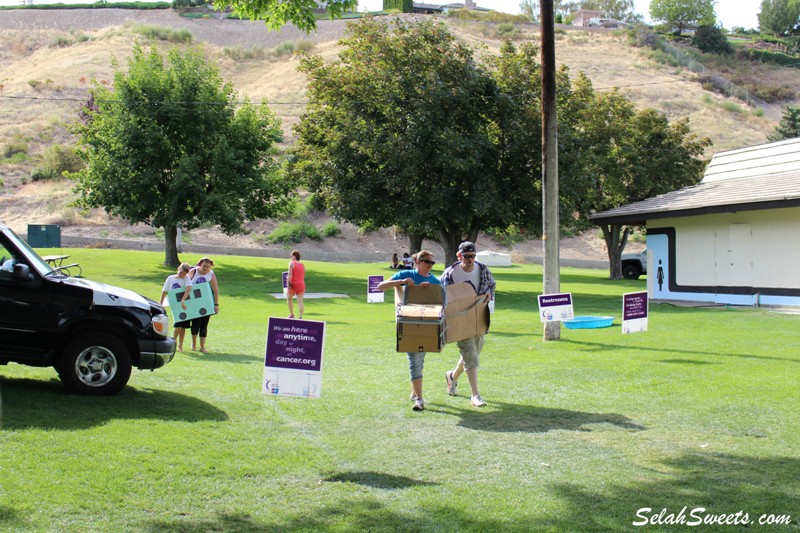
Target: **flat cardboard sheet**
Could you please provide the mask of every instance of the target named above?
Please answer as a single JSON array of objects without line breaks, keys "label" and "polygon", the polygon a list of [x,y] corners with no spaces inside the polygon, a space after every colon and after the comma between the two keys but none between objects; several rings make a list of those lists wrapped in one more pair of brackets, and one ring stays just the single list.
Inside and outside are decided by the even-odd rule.
[{"label": "flat cardboard sheet", "polygon": [[477,295],[472,285],[465,283],[446,286],[447,294],[447,305],[445,309],[445,343],[452,343],[479,335],[485,335],[488,331],[490,322],[488,304],[489,294]]}]

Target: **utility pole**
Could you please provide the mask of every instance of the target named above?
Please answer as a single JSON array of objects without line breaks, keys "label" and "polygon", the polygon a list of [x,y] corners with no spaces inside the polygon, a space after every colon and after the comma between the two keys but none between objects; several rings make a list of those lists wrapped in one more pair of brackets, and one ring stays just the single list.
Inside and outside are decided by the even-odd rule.
[{"label": "utility pole", "polygon": [[[560,293],[559,208],[558,161],[557,150],[556,77],[553,0],[541,0],[541,54],[542,76],[542,156],[543,244],[544,249],[543,274],[544,294]],[[560,340],[560,322],[546,322],[544,326],[543,340]]]}]

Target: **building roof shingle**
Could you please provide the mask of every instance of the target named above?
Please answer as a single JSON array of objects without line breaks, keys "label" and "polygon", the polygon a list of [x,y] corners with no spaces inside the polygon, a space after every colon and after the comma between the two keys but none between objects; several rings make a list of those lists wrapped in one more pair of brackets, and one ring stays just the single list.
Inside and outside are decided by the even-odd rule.
[{"label": "building roof shingle", "polygon": [[594,214],[588,218],[597,224],[644,224],[646,220],[691,216],[712,213],[719,213],[782,207],[792,207],[800,205],[800,138],[768,144],[721,152],[715,155],[707,168],[703,179],[699,184],[613,209]]}]

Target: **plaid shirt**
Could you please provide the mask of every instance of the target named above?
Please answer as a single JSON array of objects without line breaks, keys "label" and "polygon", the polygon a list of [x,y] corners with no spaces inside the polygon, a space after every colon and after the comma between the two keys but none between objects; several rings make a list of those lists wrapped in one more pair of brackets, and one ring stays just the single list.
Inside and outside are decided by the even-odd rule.
[{"label": "plaid shirt", "polygon": [[[479,285],[476,289],[477,294],[484,294],[488,292],[491,294],[491,298],[493,298],[496,284],[489,268],[485,265],[476,261],[475,264],[478,267],[480,280]],[[460,262],[455,262],[445,270],[439,279],[444,286],[455,284],[452,277],[453,271],[456,265],[460,265]]]}]

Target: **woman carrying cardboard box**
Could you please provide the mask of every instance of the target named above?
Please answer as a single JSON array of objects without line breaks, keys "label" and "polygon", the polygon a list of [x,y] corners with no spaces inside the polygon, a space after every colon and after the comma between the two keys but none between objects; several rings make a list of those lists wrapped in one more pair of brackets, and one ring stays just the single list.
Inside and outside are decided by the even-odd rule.
[{"label": "woman carrying cardboard box", "polygon": [[[381,282],[377,288],[383,291],[400,287],[407,287],[418,285],[425,287],[432,285],[441,285],[440,279],[431,274],[431,269],[436,263],[431,252],[427,250],[421,250],[415,256],[414,264],[416,268],[398,272],[388,280]],[[424,402],[422,394],[422,386],[425,352],[407,352],[408,357],[410,378],[412,387],[411,398],[413,402],[412,409],[416,411],[424,411]]]}]

